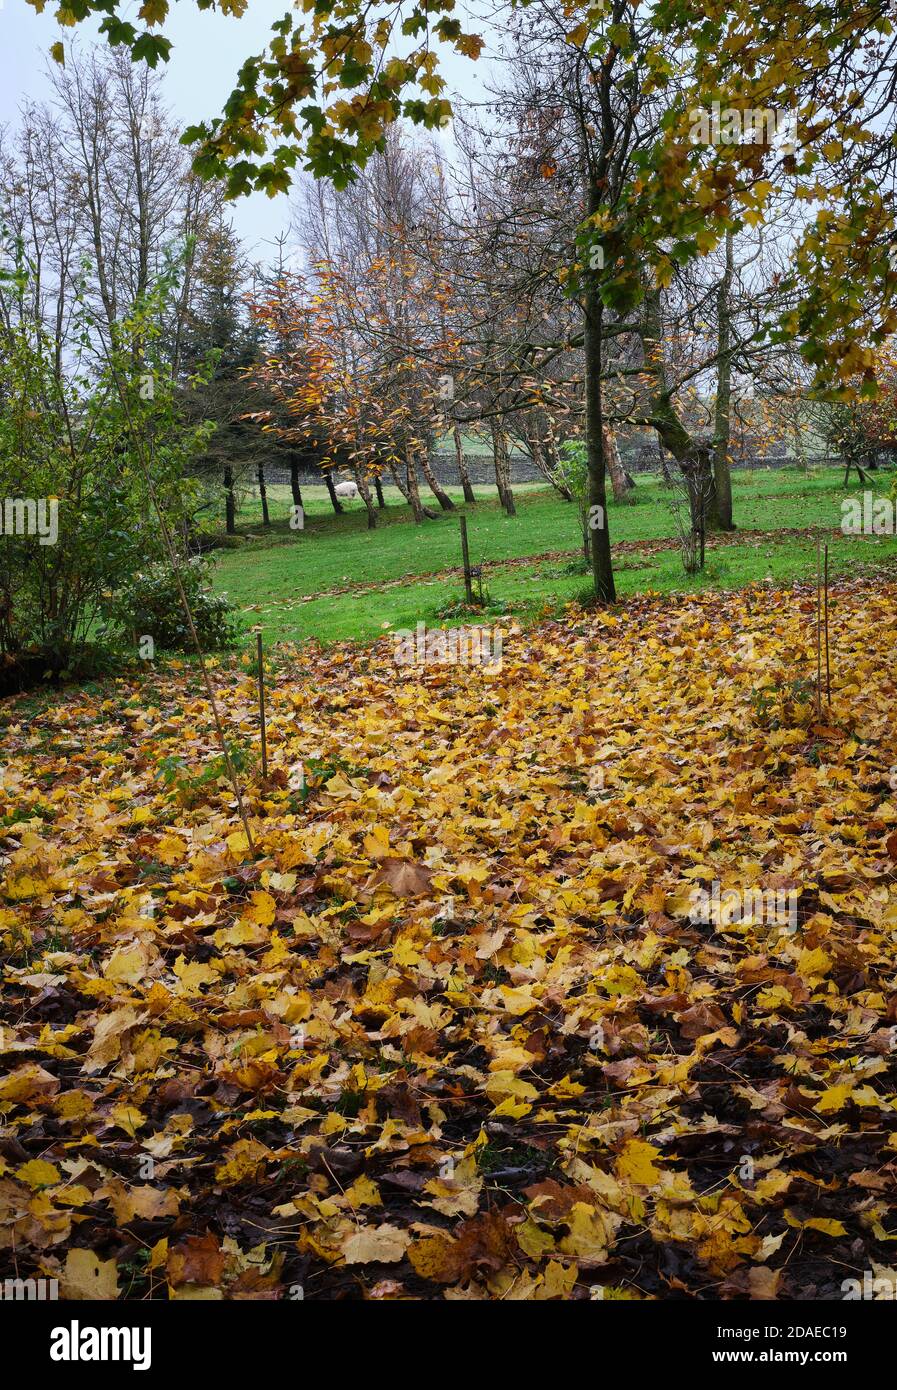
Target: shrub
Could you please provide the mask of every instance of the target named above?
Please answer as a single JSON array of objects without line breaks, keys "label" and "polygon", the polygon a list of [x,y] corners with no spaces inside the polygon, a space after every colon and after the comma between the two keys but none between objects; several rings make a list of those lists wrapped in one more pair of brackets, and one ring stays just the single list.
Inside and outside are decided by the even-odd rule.
[{"label": "shrub", "polygon": [[[173,535],[179,534],[191,506],[192,484],[185,479],[192,462],[207,444],[209,426],[188,427],[183,419],[182,392],[163,356],[165,309],[174,290],[172,279],[164,277],[116,328],[114,340],[98,361],[88,346],[92,321],[89,307],[77,296],[72,313],[77,346],[60,366],[41,320],[25,310],[0,327],[0,691],[19,689],[42,680],[89,674],[110,656],[94,647],[110,594],[125,593],[137,571],[162,559],[160,528],[150,504],[150,489]],[[0,229],[0,283],[11,280],[22,288],[21,304],[32,300],[20,246],[4,247]]]},{"label": "shrub", "polygon": [[[194,644],[174,573],[169,564],[164,561],[150,565],[136,574],[117,591],[104,609],[109,631],[136,641],[145,636],[151,636],[156,647],[175,651],[194,651]],[[233,645],[237,637],[233,606],[224,595],[215,595],[209,587],[207,564],[199,557],[180,564],[181,579],[201,645],[209,650]]]}]

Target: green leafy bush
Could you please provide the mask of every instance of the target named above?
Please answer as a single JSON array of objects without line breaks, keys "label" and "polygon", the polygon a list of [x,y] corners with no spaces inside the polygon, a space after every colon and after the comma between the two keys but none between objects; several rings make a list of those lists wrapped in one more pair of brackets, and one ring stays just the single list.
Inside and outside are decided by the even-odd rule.
[{"label": "green leafy bush", "polygon": [[[194,644],[174,573],[167,561],[160,561],[138,572],[118,590],[106,606],[105,615],[110,633],[138,642],[143,636],[150,636],[157,648],[173,651],[194,651]],[[232,646],[237,637],[234,608],[225,596],[213,593],[208,583],[208,566],[200,557],[180,564],[181,579],[201,645],[207,650]]]},{"label": "green leafy bush", "polygon": [[[10,244],[0,227],[0,283],[16,287],[18,312],[0,324],[0,695],[46,680],[98,674],[114,655],[97,644],[110,630],[102,627],[110,596],[128,593],[137,572],[161,560],[163,551],[157,506],[173,536],[181,535],[194,498],[189,468],[206,446],[211,425],[188,426],[184,418],[184,389],[173,378],[165,353],[166,308],[176,290],[176,266],[172,267],[117,326],[113,341],[98,356],[92,344],[90,308],[78,293],[73,308],[74,349],[59,362],[41,319],[29,307],[35,299],[20,243]],[[208,611],[207,631],[221,633],[219,606],[197,602]]]}]

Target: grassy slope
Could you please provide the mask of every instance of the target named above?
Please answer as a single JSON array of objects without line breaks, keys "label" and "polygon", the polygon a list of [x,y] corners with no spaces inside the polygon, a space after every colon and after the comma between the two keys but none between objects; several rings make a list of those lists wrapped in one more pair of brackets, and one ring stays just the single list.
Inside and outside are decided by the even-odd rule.
[{"label": "grassy slope", "polygon": [[[247,623],[260,623],[270,640],[374,638],[387,629],[459,619],[451,612],[464,593],[459,580],[421,580],[373,593],[328,595],[323,592],[350,583],[377,584],[459,565],[460,551],[457,514],[447,514],[416,528],[393,490],[387,490],[389,504],[376,531],[368,532],[361,502],[350,503],[344,516],[334,518],[324,488],[305,488],[306,528],[301,532],[289,531],[289,489],[268,490],[274,526],[262,536],[257,498],[252,498],[240,516],[241,548],[222,552],[217,562],[217,583],[242,610]],[[622,596],[647,589],[669,591],[709,587],[735,588],[755,580],[781,582],[815,573],[816,544],[808,538],[745,543],[710,552],[703,576],[686,577],[677,548],[654,555],[617,554],[618,591]],[[472,559],[494,561],[577,548],[576,512],[552,491],[532,485],[517,490],[518,517],[508,519],[498,507],[493,490],[477,489],[483,500],[467,509]],[[735,475],[735,515],[741,532],[819,526],[829,532],[841,524],[842,473],[828,468],[806,476],[795,470],[760,470]],[[486,573],[491,613],[512,613],[523,620],[587,593],[588,578],[581,564],[571,557]],[[635,505],[611,507],[609,522],[613,542],[673,537],[675,527],[667,505],[668,494],[656,477],[639,479]],[[887,537],[850,540],[830,535],[831,570],[838,574],[897,553],[897,540]],[[885,490],[889,479],[880,475],[879,489]]]}]

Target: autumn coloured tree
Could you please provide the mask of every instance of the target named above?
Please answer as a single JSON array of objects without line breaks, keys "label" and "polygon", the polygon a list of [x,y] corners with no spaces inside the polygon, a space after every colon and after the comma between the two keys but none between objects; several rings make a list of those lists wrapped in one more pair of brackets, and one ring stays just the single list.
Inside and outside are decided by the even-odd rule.
[{"label": "autumn coloured tree", "polygon": [[[812,387],[844,396],[875,387],[876,352],[897,330],[897,272],[888,253],[897,233],[891,189],[895,155],[889,94],[897,65],[897,43],[889,0],[772,0],[747,14],[723,0],[659,0],[644,6],[625,0],[526,7],[536,33],[564,43],[551,94],[564,94],[563,163],[577,175],[584,216],[564,284],[581,306],[585,420],[591,505],[606,511],[607,456],[603,397],[608,335],[618,322],[638,314],[652,396],[649,422],[685,471],[703,478],[721,465],[727,408],[722,387],[714,443],[692,437],[676,408],[662,360],[663,323],[659,296],[681,268],[724,245],[729,234],[766,223],[782,198],[800,200],[804,211],[771,303],[754,333],[772,342],[796,341],[812,372]],[[310,12],[289,14],[276,24],[266,53],[246,59],[224,115],[189,130],[184,138],[196,145],[195,170],[207,178],[223,178],[232,196],[253,188],[281,191],[300,167],[345,186],[383,145],[386,131],[399,116],[434,129],[452,114],[437,56],[440,42],[476,58],[482,43],[449,14],[450,0],[388,8],[346,0],[323,0]],[[57,12],[65,24],[99,11],[106,37],[153,63],[168,55],[166,0],[155,0],[140,11],[144,29],[123,17],[113,0],[63,0]],[[609,531],[605,526],[591,547],[596,598],[615,597]],[[724,333],[718,341],[719,362],[731,360],[733,342]]]},{"label": "autumn coloured tree", "polygon": [[[424,474],[437,499],[452,507],[430,469],[429,454],[436,433],[443,423],[444,373],[439,366],[451,352],[451,342],[419,342],[421,315],[409,314],[396,322],[386,306],[398,302],[389,291],[398,275],[405,309],[410,292],[408,279],[397,264],[377,258],[367,264],[361,285],[343,267],[325,262],[315,265],[311,282],[296,276],[280,279],[252,309],[258,321],[270,331],[287,329],[297,345],[283,354],[270,353],[252,369],[252,378],[284,408],[279,421],[272,410],[255,413],[257,422],[281,438],[314,446],[325,470],[349,469],[367,507],[369,526],[377,524],[371,490],[385,473],[390,473],[411,506],[416,522],[426,515],[420,496],[418,469]],[[426,300],[430,315],[438,308],[439,286],[430,286]]]},{"label": "autumn coloured tree", "polygon": [[829,436],[845,463],[844,486],[848,484],[851,470],[855,469],[860,482],[869,482],[865,469],[876,469],[884,462],[893,462],[897,454],[897,347],[891,345],[877,354],[875,373],[878,389],[874,395],[863,394],[860,382],[856,383],[857,391],[852,399],[837,401],[830,406],[827,420]]}]

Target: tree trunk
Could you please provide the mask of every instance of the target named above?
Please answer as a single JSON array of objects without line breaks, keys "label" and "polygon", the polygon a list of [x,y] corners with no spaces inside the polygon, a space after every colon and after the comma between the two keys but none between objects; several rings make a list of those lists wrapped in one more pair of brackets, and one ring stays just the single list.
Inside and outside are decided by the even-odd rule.
[{"label": "tree trunk", "polygon": [[706,532],[708,528],[708,513],[714,493],[714,483],[712,469],[712,450],[706,445],[696,445],[691,457],[680,464],[686,480],[690,510],[692,532],[696,541],[695,550],[698,570],[704,569]]},{"label": "tree trunk", "polygon": [[494,473],[499,499],[503,508],[505,504],[500,435],[500,429],[497,421],[493,419],[491,427]]},{"label": "tree trunk", "polygon": [[394,483],[406,503],[410,503],[410,499],[408,489],[406,484],[402,479],[394,462],[390,461],[389,466],[390,472]]},{"label": "tree trunk", "polygon": [[385,502],[380,475],[378,474],[374,478],[374,483],[378,507],[381,509],[385,509]]},{"label": "tree trunk", "polygon": [[611,479],[614,501],[619,504],[631,500],[629,496],[633,488],[634,484],[627,474],[623,466],[616,440],[612,428],[603,420],[603,392],[602,395],[602,414],[603,446],[607,469]]},{"label": "tree trunk", "polygon": [[573,500],[573,495],[571,489],[553,473],[547,459],[545,451],[541,440],[536,433],[527,438],[527,443],[530,450],[534,465],[545,479],[550,483],[564,500],[569,502]]},{"label": "tree trunk", "polygon": [[627,475],[622,463],[615,437],[611,429],[607,424],[603,424],[603,445],[608,471],[610,475],[614,499],[618,504],[631,500],[629,495],[634,485]]},{"label": "tree trunk", "polygon": [[731,381],[732,373],[730,293],[733,274],[733,235],[730,230],[726,235],[725,271],[717,292],[718,339],[717,356],[718,360],[713,449],[713,474],[714,482],[707,508],[707,525],[710,530],[731,531],[735,529],[732,513],[732,488],[729,458],[731,434]]},{"label": "tree trunk", "polygon": [[[610,546],[607,510],[604,438],[601,382],[602,362],[602,330],[603,304],[596,290],[587,288],[584,299],[585,426],[589,480],[589,515],[600,519],[602,524],[590,529],[592,574],[596,599],[604,604],[614,602],[616,598]],[[597,211],[598,191],[590,187],[589,212]]]},{"label": "tree trunk", "polygon": [[493,420],[492,425],[493,455],[497,489],[501,503],[509,517],[517,514],[510,481],[510,462],[507,435],[497,420]]},{"label": "tree trunk", "polygon": [[224,477],[226,524],[226,534],[235,534],[236,505],[235,503],[233,474],[231,466],[227,465],[224,469]]},{"label": "tree trunk", "polygon": [[557,476],[560,462],[557,441],[553,424],[550,418],[547,422],[546,436],[542,444],[544,452],[546,475],[565,500],[573,501],[573,494],[568,486],[554,481]]},{"label": "tree trunk", "polygon": [[508,445],[508,435],[502,430],[502,463],[505,494],[504,505],[508,516],[516,516],[516,507],[511,484],[510,467],[510,453]]},{"label": "tree trunk", "polygon": [[792,431],[794,440],[795,455],[802,470],[806,474],[808,470],[808,465],[801,426],[801,416],[802,404],[799,396],[795,401]]},{"label": "tree trunk", "polygon": [[421,469],[428,485],[443,511],[450,511],[455,509],[455,505],[441,486],[433,470],[429,460],[427,449],[424,447],[419,450]]},{"label": "tree trunk", "polygon": [[299,480],[299,462],[295,458],[291,457],[290,464],[290,483],[293,506],[303,508],[303,504],[301,490]]},{"label": "tree trunk", "polygon": [[333,509],[336,514],[343,514],[344,508],[336,495],[332,475],[328,469],[324,474],[325,482]]},{"label": "tree trunk", "polygon": [[377,518],[370,487],[363,468],[357,468],[353,470],[357,486],[367,511],[367,529],[375,529],[377,524]]},{"label": "tree trunk", "polygon": [[263,465],[258,465],[257,474],[261,504],[262,508],[263,526],[271,526],[268,506],[267,495]]},{"label": "tree trunk", "polygon": [[851,468],[855,468],[858,475],[859,481],[864,485],[867,481],[867,475],[859,463],[852,459],[848,459],[846,465],[844,481],[844,487],[848,485],[849,476]]},{"label": "tree trunk", "polygon": [[475,503],[476,499],[473,490],[463,450],[460,428],[457,422],[454,423],[453,432],[457,466],[462,486],[463,494],[465,503]]},{"label": "tree trunk", "polygon": [[415,524],[422,524],[424,517],[424,511],[421,503],[415,464],[412,452],[408,451],[406,455],[406,485],[407,499],[411,507]]},{"label": "tree trunk", "polygon": [[645,297],[645,314],[642,331],[643,352],[647,376],[653,377],[654,384],[647,423],[656,430],[660,442],[676,459],[685,479],[693,530],[700,543],[700,550],[703,554],[703,536],[706,529],[707,506],[713,486],[712,453],[708,446],[692,439],[673,408],[667,383],[662,351],[660,303],[660,292],[656,287],[648,290]]}]

